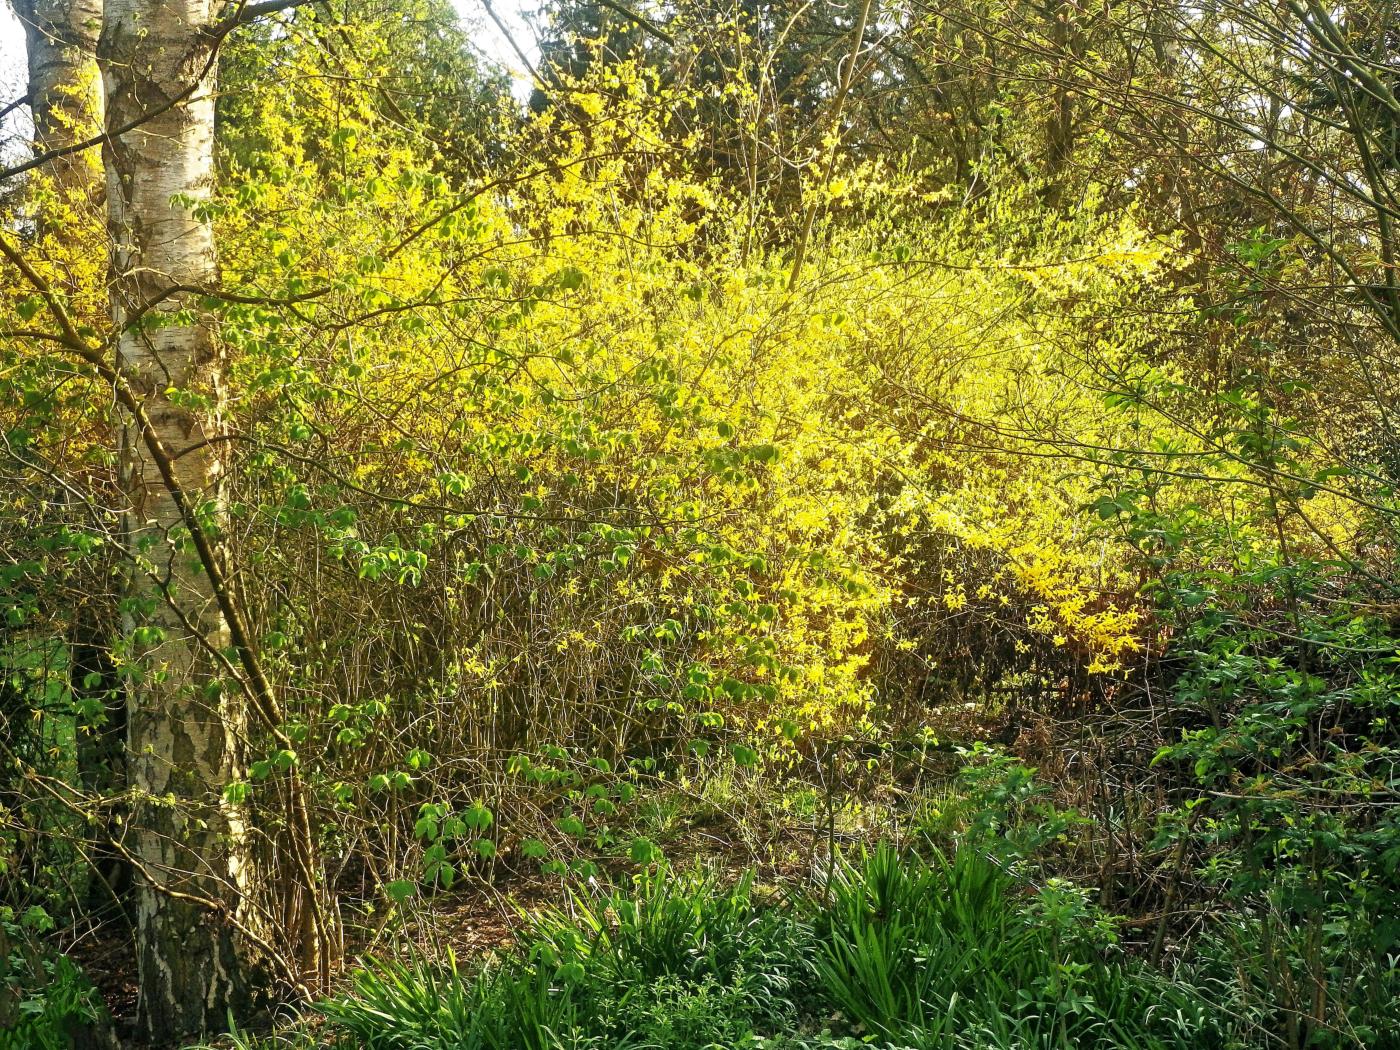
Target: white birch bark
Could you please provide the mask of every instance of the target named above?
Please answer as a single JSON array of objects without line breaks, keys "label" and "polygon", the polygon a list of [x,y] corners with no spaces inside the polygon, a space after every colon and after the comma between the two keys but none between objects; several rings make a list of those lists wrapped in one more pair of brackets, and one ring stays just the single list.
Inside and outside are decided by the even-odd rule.
[{"label": "white birch bark", "polygon": [[[97,43],[102,23],[102,0],[13,0],[13,6],[25,32],[28,79],[27,88],[33,120],[35,144],[40,153],[63,149],[93,139],[102,126],[103,87],[96,60]],[[95,201],[100,199],[102,173],[99,150],[93,148],[56,157],[45,167],[62,186],[76,188]]]},{"label": "white birch bark", "polygon": [[128,704],[128,777],[135,796],[127,845],[136,858],[136,929],[143,1024],[153,1041],[220,1028],[247,1006],[258,965],[248,940],[240,935],[251,877],[246,838],[236,810],[223,801],[223,789],[238,772],[244,713],[240,694],[214,656],[230,646],[229,628],[216,599],[216,582],[198,558],[180,499],[194,507],[207,535],[216,538],[224,516],[220,501],[221,445],[207,442],[219,434],[223,364],[207,318],[189,294],[169,291],[176,287],[212,287],[217,274],[213,229],[196,208],[212,191],[214,118],[213,5],[209,0],[107,0],[100,53],[106,92],[106,126],[113,131],[137,121],[135,129],[110,135],[105,147],[109,226],[113,242],[112,305],[120,333],[117,365],[143,404],[152,432],[168,457],[166,464],[133,419],[125,427],[123,471],[130,506],[126,534],[131,553],[152,572],[134,572],[128,598],[142,605],[136,625],[159,629],[159,637],[145,637],[144,674],[130,689]]}]

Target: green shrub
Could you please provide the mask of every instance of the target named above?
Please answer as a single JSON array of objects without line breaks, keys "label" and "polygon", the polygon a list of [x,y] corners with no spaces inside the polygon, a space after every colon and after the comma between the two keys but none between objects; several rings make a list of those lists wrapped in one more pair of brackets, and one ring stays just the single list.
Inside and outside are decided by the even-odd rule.
[{"label": "green shrub", "polygon": [[707,1050],[751,1045],[758,1012],[751,990],[741,985],[722,985],[714,977],[707,975],[696,981],[671,975],[630,985],[617,998],[615,1011],[604,1015],[607,1019],[603,1027],[634,1041],[631,1045],[668,1050]]},{"label": "green shrub", "polygon": [[0,907],[0,1050],[67,1050],[82,1033],[109,1022],[106,1009],[97,991],[69,958],[41,946],[36,935],[53,924],[39,907],[17,918],[9,908]]}]

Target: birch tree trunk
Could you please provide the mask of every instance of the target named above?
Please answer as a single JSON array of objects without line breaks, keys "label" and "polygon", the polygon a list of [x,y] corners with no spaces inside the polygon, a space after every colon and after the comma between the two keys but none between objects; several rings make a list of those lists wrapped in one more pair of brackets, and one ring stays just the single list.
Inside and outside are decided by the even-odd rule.
[{"label": "birch tree trunk", "polygon": [[144,407],[145,420],[128,419],[123,436],[123,479],[129,502],[126,536],[132,558],[148,571],[133,571],[127,605],[138,611],[131,636],[140,649],[142,671],[128,694],[128,772],[134,806],[127,844],[136,868],[136,930],[143,1025],[152,1042],[218,1029],[248,1008],[262,966],[250,930],[251,855],[238,810],[224,798],[224,788],[239,774],[245,714],[240,692],[223,658],[231,639],[208,554],[194,541],[216,540],[223,521],[219,435],[223,368],[208,319],[183,287],[212,287],[217,273],[213,230],[196,208],[212,192],[215,72],[212,0],[107,0],[101,46],[108,129],[137,126],[109,137],[105,147],[109,227],[113,242],[112,308],[120,333],[117,366]]},{"label": "birch tree trunk", "polygon": [[[36,225],[41,245],[47,236],[97,248],[103,235],[104,181],[100,150],[95,144],[102,131],[103,87],[96,54],[102,15],[101,0],[12,0],[25,34],[27,65],[27,92],[34,128],[34,147],[39,158],[52,154],[41,169],[56,193],[37,197]],[[68,616],[69,690],[76,706],[85,713],[76,733],[77,765],[84,788],[92,795],[113,797],[124,790],[126,712],[111,654],[116,602],[110,586],[112,563],[103,555],[75,584]],[[105,814],[104,826],[88,845],[92,876],[88,881],[88,903],[94,909],[121,903],[129,871],[109,844],[119,819],[110,808]],[[82,281],[65,267],[58,282],[67,293],[83,294]]]},{"label": "birch tree trunk", "polygon": [[[28,66],[28,89],[36,146],[41,153],[62,150],[93,138],[102,128],[103,86],[95,57],[102,23],[102,0],[13,0],[14,9],[25,31]],[[100,200],[102,173],[99,150],[90,149],[56,157],[47,167],[60,186],[80,191],[95,203]]]}]

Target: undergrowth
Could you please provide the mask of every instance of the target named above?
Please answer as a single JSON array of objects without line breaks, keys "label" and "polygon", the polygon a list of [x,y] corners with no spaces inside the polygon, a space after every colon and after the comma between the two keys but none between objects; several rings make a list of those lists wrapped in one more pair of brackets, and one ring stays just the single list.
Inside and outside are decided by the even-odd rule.
[{"label": "undergrowth", "polygon": [[709,873],[657,871],[638,877],[630,891],[573,895],[566,904],[530,917],[517,947],[469,970],[452,957],[392,962],[367,958],[347,995],[319,1005],[331,1031],[368,1050],[559,1050],[563,1048],[832,1050],[861,1046],[931,1050],[966,1048],[1200,1047],[1229,1045],[1228,1021],[1190,986],[1171,982],[1117,952],[1109,923],[1079,891],[1060,881],[1032,885],[973,847],[919,857],[884,845],[838,865],[827,890],[760,903],[748,877],[727,888]]}]

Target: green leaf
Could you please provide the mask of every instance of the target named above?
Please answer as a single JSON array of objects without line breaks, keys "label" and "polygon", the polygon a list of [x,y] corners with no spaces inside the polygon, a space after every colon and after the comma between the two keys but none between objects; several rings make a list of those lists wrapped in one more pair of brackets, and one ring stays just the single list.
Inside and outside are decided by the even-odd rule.
[{"label": "green leaf", "polygon": [[491,827],[494,822],[493,812],[481,802],[475,802],[463,812],[462,817],[468,827],[474,831],[481,832]]},{"label": "green leaf", "polygon": [[664,859],[664,855],[658,846],[651,839],[644,837],[637,837],[632,841],[629,851],[629,855],[634,862],[640,865],[646,865],[659,862]]},{"label": "green leaf", "polygon": [[439,822],[430,816],[419,817],[414,826],[414,835],[418,838],[430,841],[436,840],[439,836],[440,827]]},{"label": "green leaf", "polygon": [[395,880],[385,884],[385,891],[388,897],[397,905],[401,905],[417,893],[417,886],[409,880]]},{"label": "green leaf", "polygon": [[757,763],[758,755],[754,749],[746,745],[740,744],[734,744],[731,749],[735,762],[739,765],[745,767],[752,767]]},{"label": "green leaf", "polygon": [[56,926],[56,922],[41,905],[33,905],[26,910],[21,919],[21,925],[41,933],[53,930]]},{"label": "green leaf", "polygon": [[570,815],[562,818],[556,821],[556,825],[561,832],[568,835],[576,837],[582,836],[586,834],[586,827],[578,817]]}]

